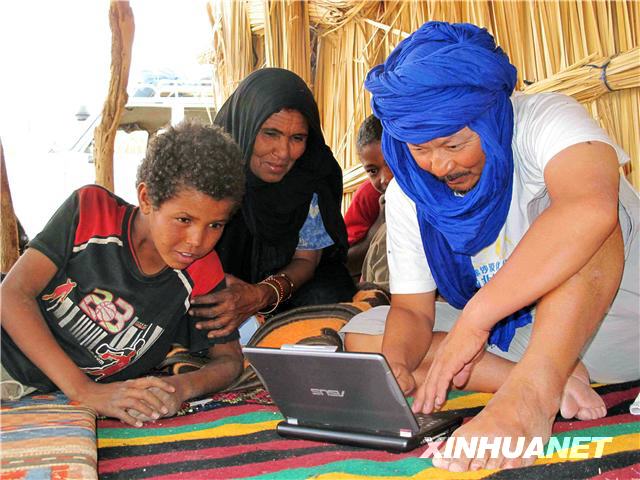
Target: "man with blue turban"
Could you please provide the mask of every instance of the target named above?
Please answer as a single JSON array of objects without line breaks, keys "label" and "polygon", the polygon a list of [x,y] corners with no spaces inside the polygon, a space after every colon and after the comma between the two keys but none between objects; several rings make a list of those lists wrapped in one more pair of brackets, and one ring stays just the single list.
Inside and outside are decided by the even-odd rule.
[{"label": "man with blue turban", "polygon": [[[564,416],[591,419],[606,415],[604,403],[589,386],[589,381],[610,382],[640,379],[640,343],[638,269],[638,218],[640,199],[618,171],[628,157],[573,99],[559,94],[512,95],[518,73],[487,31],[473,25],[429,22],[397,46],[385,63],[371,70],[364,85],[372,93],[372,109],[383,125],[382,149],[395,178],[387,189],[388,252],[392,305],[378,336],[347,334],[346,345],[351,350],[382,350],[406,394],[414,393],[413,411],[429,412],[442,405],[451,384],[473,390],[497,392],[483,411],[456,432],[455,437],[519,437],[548,439],[558,409]],[[435,465],[455,471],[528,465],[535,459],[481,458],[433,460]],[[447,327],[438,326],[445,316],[454,318]],[[436,290],[450,305],[436,303]]]}]

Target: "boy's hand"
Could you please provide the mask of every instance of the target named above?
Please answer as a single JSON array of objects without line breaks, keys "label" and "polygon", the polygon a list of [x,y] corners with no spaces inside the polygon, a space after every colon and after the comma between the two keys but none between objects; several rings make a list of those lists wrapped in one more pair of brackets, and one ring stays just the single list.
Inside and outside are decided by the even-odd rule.
[{"label": "boy's hand", "polygon": [[379,220],[382,223],[386,222],[385,221],[385,207],[386,203],[385,194],[383,193],[379,198],[378,200],[379,204],[379,208],[380,208],[377,221]]},{"label": "boy's hand", "polygon": [[463,387],[467,382],[473,366],[483,352],[490,331],[474,328],[463,321],[461,315],[454,327],[446,336],[438,348],[424,382],[417,390],[412,408],[414,412],[430,413],[435,409],[439,409],[444,404],[449,387],[452,382],[457,387]]},{"label": "boy's hand", "polygon": [[248,318],[256,313],[265,303],[264,293],[260,287],[245,282],[227,273],[226,278],[227,288],[218,292],[205,295],[194,298],[189,314],[194,317],[205,319],[196,323],[196,328],[204,330],[210,330],[207,335],[211,338],[216,337],[222,337],[230,334],[236,329]]},{"label": "boy's hand", "polygon": [[[162,401],[168,412],[160,416],[164,417],[170,417],[176,414],[180,408],[183,402],[177,393],[169,393],[156,387],[152,387],[148,390]],[[145,422],[155,421],[158,418],[150,417],[135,409],[129,409],[127,413],[138,420]]]},{"label": "boy's hand", "polygon": [[79,401],[83,405],[87,406],[99,414],[119,419],[129,425],[139,427],[144,423],[128,413],[128,410],[135,410],[152,419],[156,419],[163,415],[168,414],[169,410],[163,401],[151,390],[154,388],[167,394],[176,392],[173,386],[157,377],[144,377],[139,379],[103,384],[92,382],[87,383],[86,387],[78,393],[77,397],[71,399]]},{"label": "boy's hand", "polygon": [[385,198],[385,194],[383,194],[378,198],[379,206],[379,212],[374,222],[370,227],[366,239],[369,245],[373,237],[380,227],[381,225],[385,223],[385,207],[386,203]]},{"label": "boy's hand", "polygon": [[[174,392],[168,392],[155,386],[150,387],[149,389],[151,393],[161,400],[167,411],[160,416],[164,417],[169,417],[175,415],[180,408],[183,402],[189,398],[189,394],[185,392],[184,386],[181,382],[180,379],[185,377],[182,375],[174,375],[176,376],[164,377],[162,380],[174,386]],[[153,422],[159,418],[150,416],[149,416],[135,409],[130,409],[126,412],[142,422]]]}]

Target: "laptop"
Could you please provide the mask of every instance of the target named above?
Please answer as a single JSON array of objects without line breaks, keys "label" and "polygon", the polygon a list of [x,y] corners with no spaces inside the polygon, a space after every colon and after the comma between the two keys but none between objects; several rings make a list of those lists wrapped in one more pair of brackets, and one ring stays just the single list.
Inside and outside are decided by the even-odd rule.
[{"label": "laptop", "polygon": [[285,418],[275,429],[281,436],[336,443],[401,452],[412,450],[420,445],[446,437],[462,423],[463,416],[454,412],[437,412],[427,415],[413,414],[383,354],[368,353],[337,352],[335,347],[304,345],[284,345],[280,348],[243,347],[243,352]]}]

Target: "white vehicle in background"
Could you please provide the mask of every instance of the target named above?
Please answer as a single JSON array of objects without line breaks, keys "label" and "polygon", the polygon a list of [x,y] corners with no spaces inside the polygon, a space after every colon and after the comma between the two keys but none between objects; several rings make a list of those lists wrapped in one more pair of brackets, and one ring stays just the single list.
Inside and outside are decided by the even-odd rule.
[{"label": "white vehicle in background", "polygon": [[[210,78],[191,80],[162,72],[155,75],[144,72],[141,81],[133,83],[129,89],[129,99],[121,119],[114,146],[114,192],[129,202],[137,204],[135,184],[137,167],[144,156],[149,137],[168,125],[179,123],[182,119],[197,119],[204,123],[213,123],[215,112]],[[45,155],[30,158],[28,188],[12,189],[14,208],[27,233],[31,238],[41,230],[59,205],[77,188],[95,182],[95,166],[93,156],[94,131],[101,121],[101,113],[90,114],[81,106],[75,120],[70,119],[68,129],[70,141],[65,144],[60,142]],[[16,176],[10,173],[10,181],[25,184],[26,172],[16,172]]]}]

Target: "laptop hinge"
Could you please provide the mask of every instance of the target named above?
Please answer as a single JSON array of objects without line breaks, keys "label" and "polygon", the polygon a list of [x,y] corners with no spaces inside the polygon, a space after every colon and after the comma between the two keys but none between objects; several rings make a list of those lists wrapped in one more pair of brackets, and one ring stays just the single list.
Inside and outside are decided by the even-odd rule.
[{"label": "laptop hinge", "polygon": [[296,418],[291,417],[287,417],[287,423],[288,423],[292,425],[298,425],[298,419]]},{"label": "laptop hinge", "polygon": [[284,344],[279,348],[282,350],[289,350],[305,352],[319,352],[332,353],[337,351],[338,347],[334,345],[318,345],[296,344]]},{"label": "laptop hinge", "polygon": [[413,434],[411,430],[401,429],[399,432],[399,436],[402,437],[410,438],[414,435]]}]

